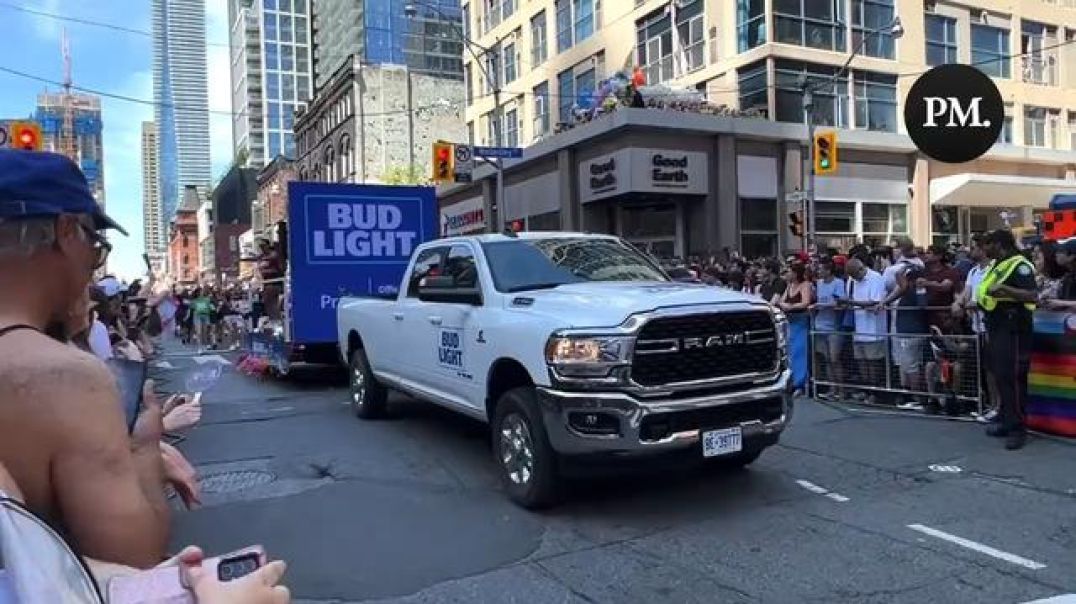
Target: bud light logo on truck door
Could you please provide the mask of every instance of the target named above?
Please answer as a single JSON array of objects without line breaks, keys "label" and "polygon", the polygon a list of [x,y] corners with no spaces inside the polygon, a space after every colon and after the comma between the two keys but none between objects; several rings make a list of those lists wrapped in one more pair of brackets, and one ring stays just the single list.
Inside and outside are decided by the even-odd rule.
[{"label": "bud light logo on truck door", "polygon": [[933,68],[919,77],[912,86],[905,100],[904,113],[905,125],[909,135],[920,151],[932,158],[946,163],[960,163],[973,160],[985,154],[997,141],[1004,123],[1004,102],[998,89],[990,77],[974,67],[961,64],[945,64]]},{"label": "bud light logo on truck door", "polygon": [[429,187],[336,184],[293,182],[289,184],[289,239],[293,341],[303,343],[336,341],[336,306],[342,293],[360,296],[392,296],[398,293],[400,281],[416,246],[438,236],[438,214],[434,190]]}]

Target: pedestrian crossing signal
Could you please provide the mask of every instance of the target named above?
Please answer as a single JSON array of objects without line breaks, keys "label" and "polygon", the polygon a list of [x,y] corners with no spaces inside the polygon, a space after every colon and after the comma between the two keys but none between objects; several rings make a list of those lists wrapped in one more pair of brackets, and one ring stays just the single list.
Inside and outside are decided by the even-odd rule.
[{"label": "pedestrian crossing signal", "polygon": [[436,182],[448,182],[454,180],[454,152],[453,145],[450,143],[439,141],[433,143],[432,154],[432,170],[433,168],[432,180]]},{"label": "pedestrian crossing signal", "polygon": [[789,231],[796,237],[804,237],[804,225],[803,216],[801,211],[797,211],[789,214]]},{"label": "pedestrian crossing signal", "polygon": [[815,133],[813,144],[814,160],[814,171],[816,175],[834,174],[837,170],[838,164],[837,136],[835,131]]}]

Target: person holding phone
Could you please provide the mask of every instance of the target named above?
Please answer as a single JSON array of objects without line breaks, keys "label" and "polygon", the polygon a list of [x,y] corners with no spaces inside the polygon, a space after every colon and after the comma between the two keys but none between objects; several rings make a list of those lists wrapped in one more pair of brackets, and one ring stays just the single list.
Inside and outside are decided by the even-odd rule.
[{"label": "person holding phone", "polygon": [[128,435],[113,376],[99,360],[45,335],[50,326],[63,322],[97,270],[104,266],[112,246],[100,231],[121,229],[98,205],[76,163],[55,153],[0,150],[0,459],[21,486],[28,508],[64,530],[87,556],[142,568],[161,562],[168,542],[170,511],[163,489],[167,481],[160,448],[162,427],[160,407],[154,398],[147,399],[132,433]]},{"label": "person holding phone", "polygon": [[826,260],[818,264],[818,278],[816,282],[816,304],[812,307],[815,311],[812,329],[815,333],[814,352],[821,362],[819,365],[823,380],[836,384],[831,391],[818,393],[818,397],[824,399],[843,399],[844,394],[840,386],[844,381],[844,374],[841,362],[841,357],[845,342],[851,340],[839,330],[843,319],[843,311],[837,307],[847,300],[845,281],[836,277],[833,261]]}]

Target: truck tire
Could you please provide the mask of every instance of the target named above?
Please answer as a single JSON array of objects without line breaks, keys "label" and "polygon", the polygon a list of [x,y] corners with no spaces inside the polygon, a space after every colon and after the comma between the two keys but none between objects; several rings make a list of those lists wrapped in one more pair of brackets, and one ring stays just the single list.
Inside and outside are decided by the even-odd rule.
[{"label": "truck tire", "polygon": [[377,380],[372,371],[368,360],[363,349],[357,349],[352,352],[349,367],[349,386],[351,407],[357,417],[364,419],[375,419],[385,416],[387,404],[387,389]]},{"label": "truck tire", "polygon": [[519,387],[504,393],[498,402],[492,424],[492,447],[502,483],[510,499],[522,507],[533,510],[549,507],[558,500],[561,490],[557,456],[550,444],[533,387]]}]

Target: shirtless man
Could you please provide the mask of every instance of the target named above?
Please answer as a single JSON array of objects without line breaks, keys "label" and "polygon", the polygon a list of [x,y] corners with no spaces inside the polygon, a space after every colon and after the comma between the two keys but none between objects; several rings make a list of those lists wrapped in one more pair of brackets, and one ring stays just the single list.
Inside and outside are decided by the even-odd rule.
[{"label": "shirtless man", "polygon": [[23,491],[27,506],[65,533],[82,554],[98,559],[143,568],[157,564],[165,556],[170,515],[163,488],[168,478],[159,443],[162,429],[160,406],[149,396],[132,434],[128,435],[116,385],[108,369],[96,358],[43,335],[52,323],[62,322],[72,305],[88,285],[95,270],[102,267],[111,247],[97,231],[122,228],[101,212],[76,165],[62,155],[0,149],[0,459]]}]

